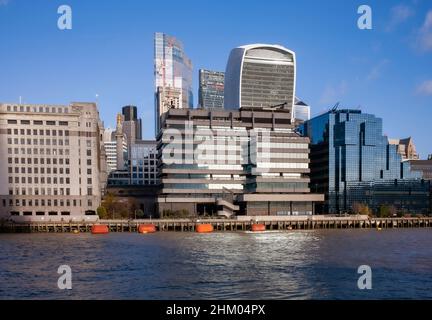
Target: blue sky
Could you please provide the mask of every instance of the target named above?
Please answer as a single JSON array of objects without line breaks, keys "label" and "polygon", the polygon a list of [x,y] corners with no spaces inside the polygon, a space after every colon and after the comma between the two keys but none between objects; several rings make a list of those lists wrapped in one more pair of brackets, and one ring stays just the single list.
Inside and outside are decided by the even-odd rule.
[{"label": "blue sky", "polygon": [[[432,152],[431,134],[432,114],[432,0],[373,1],[369,0],[355,1],[342,0],[262,1],[194,1],[152,1],[126,0],[121,1],[29,0],[0,0],[0,102],[17,102],[21,95],[25,103],[50,103],[67,104],[72,101],[94,101],[97,93],[101,115],[106,127],[115,125],[115,115],[124,104],[138,105],[146,139],[153,137],[154,110],[153,99],[153,36],[156,31],[168,33],[183,41],[186,52],[194,63],[194,104],[197,104],[197,90],[198,68],[205,68],[224,71],[230,49],[240,45],[259,42],[281,44],[297,53],[297,95],[312,106],[312,116],[321,113],[339,101],[343,107],[359,107],[365,112],[376,114],[384,119],[384,133],[391,137],[403,137],[412,136],[422,157]],[[72,7],[73,30],[62,31],[57,28],[57,8],[64,3]],[[372,9],[373,30],[357,29],[357,7],[367,3]]]}]

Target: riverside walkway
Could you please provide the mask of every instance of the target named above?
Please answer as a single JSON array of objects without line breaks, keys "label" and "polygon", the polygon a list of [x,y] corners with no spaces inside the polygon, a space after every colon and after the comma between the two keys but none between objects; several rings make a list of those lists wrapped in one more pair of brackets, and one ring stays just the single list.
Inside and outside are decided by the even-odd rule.
[{"label": "riverside walkway", "polygon": [[1,232],[34,232],[57,233],[80,232],[90,232],[93,225],[96,224],[107,225],[110,232],[137,232],[140,224],[153,224],[158,232],[195,232],[197,224],[211,224],[216,232],[226,232],[249,231],[254,223],[264,224],[266,230],[271,231],[326,229],[362,229],[375,228],[380,229],[403,228],[432,228],[432,217],[390,218],[370,218],[363,216],[336,217],[332,216],[321,216],[259,217],[243,216],[232,219],[156,219],[134,220],[99,220],[95,222],[77,221],[70,222],[58,221],[7,223],[0,226]]}]

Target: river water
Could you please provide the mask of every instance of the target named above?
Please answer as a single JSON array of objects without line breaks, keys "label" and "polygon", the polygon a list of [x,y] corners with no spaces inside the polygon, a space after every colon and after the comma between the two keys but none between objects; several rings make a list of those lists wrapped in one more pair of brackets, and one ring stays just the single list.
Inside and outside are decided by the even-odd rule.
[{"label": "river water", "polygon": [[[198,234],[194,233],[160,233],[143,235],[131,233],[112,233],[108,235],[75,234],[0,234],[0,299],[394,299],[432,299],[432,229],[400,229],[396,230],[315,230],[257,234],[229,233]],[[60,276],[57,272],[59,265],[70,265],[72,272],[72,290],[60,290],[56,283]],[[360,275],[356,271],[360,265],[369,265],[372,270],[372,290],[359,290],[357,284]]]}]

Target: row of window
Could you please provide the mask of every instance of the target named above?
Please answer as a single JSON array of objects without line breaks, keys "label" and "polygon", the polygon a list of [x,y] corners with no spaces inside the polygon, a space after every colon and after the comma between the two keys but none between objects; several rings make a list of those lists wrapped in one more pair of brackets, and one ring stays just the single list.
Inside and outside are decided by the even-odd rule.
[{"label": "row of window", "polygon": [[68,177],[65,178],[61,177],[60,178],[56,177],[20,177],[13,177],[9,176],[8,180],[9,184],[15,183],[16,184],[46,184],[65,184],[69,185],[70,183],[70,178]]},{"label": "row of window", "polygon": [[[70,159],[68,158],[62,159],[64,158],[58,158],[60,159],[54,158],[20,158],[16,157],[16,158],[9,157],[8,160],[8,164],[34,164],[39,165],[37,164],[45,165],[45,164],[49,165],[53,164],[54,165],[70,165]],[[87,162],[88,165],[91,165],[91,159],[88,159]]]},{"label": "row of window", "polygon": [[27,155],[25,154],[32,155],[30,154],[39,155],[37,154],[44,155],[51,155],[51,154],[55,156],[59,155],[62,156],[64,155],[69,156],[70,152],[69,149],[54,149],[46,148],[48,149],[40,148],[41,149],[35,148],[8,148],[8,154],[21,155]]},{"label": "row of window", "polygon": [[[66,168],[48,167],[49,168],[41,167],[42,168],[37,167],[33,168],[31,167],[27,167],[23,166],[25,167],[8,167],[8,173],[10,174],[14,173],[17,174],[21,173],[22,174],[52,174],[60,174],[60,175],[64,174],[69,175],[70,173],[70,168]],[[89,168],[87,170],[87,174],[90,175],[92,174],[92,170],[93,169]]]},{"label": "row of window", "polygon": [[[35,200],[29,199],[30,200],[22,199],[9,199],[9,201],[3,198],[2,203],[3,207],[15,207],[26,206],[30,207],[34,206],[38,207],[39,206],[46,207],[44,206],[52,207],[50,206],[59,207],[69,207],[74,206],[72,207],[82,206],[82,201],[74,199],[73,200],[67,199],[66,200],[60,199],[33,199]],[[93,204],[91,199],[88,199],[87,204],[90,208]]]},{"label": "row of window", "polygon": [[45,139],[41,138],[39,139],[33,138],[35,139],[27,138],[28,139],[22,138],[7,138],[7,142],[10,146],[12,144],[19,145],[17,144],[23,145],[27,144],[28,145],[44,145],[51,146],[49,145],[58,146],[69,146],[70,144],[69,139]]},{"label": "row of window", "polygon": [[9,188],[9,195],[54,195],[58,195],[62,196],[65,195],[69,196],[70,194],[70,188],[34,188],[34,189],[30,187],[31,188],[25,189],[27,188],[15,188],[15,191],[13,188]]},{"label": "row of window", "polygon": [[[70,152],[69,149],[52,149],[46,148],[48,149],[39,148],[41,149],[35,148],[8,148],[8,154],[21,155],[27,155],[25,154],[32,155],[30,154],[39,155],[37,154],[46,155],[51,155],[51,153],[56,156],[58,155],[62,156],[64,152],[65,155],[69,155]],[[91,156],[92,154],[91,150],[90,149],[86,151],[86,156]]]},{"label": "row of window", "polygon": [[64,136],[68,136],[70,135],[69,130],[54,130],[44,129],[16,129],[8,128],[7,130],[7,134],[10,135],[19,135],[35,135],[43,136],[41,135],[52,136]]},{"label": "row of window", "polygon": [[[15,183],[16,184],[27,184],[40,184],[70,184],[70,178],[66,177],[67,178],[59,177],[20,177],[15,177],[9,176],[8,179],[9,184]],[[90,185],[92,184],[92,178],[87,178],[87,184]]]},{"label": "row of window", "polygon": [[20,112],[36,112],[57,113],[69,113],[69,109],[66,107],[52,107],[44,106],[46,107],[40,106],[22,106],[24,105],[19,106],[15,105],[11,106],[12,105],[7,105],[7,111]]},{"label": "row of window", "polygon": [[[60,214],[59,213],[55,211],[51,211],[47,213],[42,211],[39,211],[35,212],[36,217],[37,216],[46,216],[44,215],[53,216],[57,216]],[[29,211],[25,211],[21,214],[24,216],[30,216],[34,215],[33,212]],[[70,216],[70,212],[68,211],[62,211],[61,214],[60,212],[61,216]],[[20,214],[20,212],[14,211],[12,213],[11,211],[11,216],[19,216]]]},{"label": "row of window", "polygon": [[[9,195],[36,195],[36,196],[40,195],[44,196],[45,195],[61,195],[59,196],[64,195],[69,196],[70,194],[70,188],[43,188],[45,187],[39,188],[35,187],[34,189],[32,188],[28,188],[28,194],[25,187],[21,189],[19,188],[12,189],[14,188],[9,188]],[[93,190],[90,186],[87,189],[87,195],[93,195]],[[80,188],[80,195],[82,193]]]}]

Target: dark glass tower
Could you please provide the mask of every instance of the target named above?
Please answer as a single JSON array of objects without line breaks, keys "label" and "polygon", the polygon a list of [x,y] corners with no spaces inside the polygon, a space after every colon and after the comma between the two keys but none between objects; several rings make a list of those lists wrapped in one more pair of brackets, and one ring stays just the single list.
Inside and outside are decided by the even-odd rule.
[{"label": "dark glass tower", "polygon": [[138,116],[137,111],[137,107],[129,105],[122,108],[122,114],[124,118],[123,130],[127,137],[128,145],[130,145],[137,140],[142,140],[142,120]]},{"label": "dark glass tower", "polygon": [[405,212],[426,212],[429,208],[428,201],[428,186],[419,172],[411,171],[409,162],[403,161],[395,145],[389,144],[388,138],[382,134],[382,120],[370,114],[365,114],[358,110],[333,110],[314,118],[304,124],[301,129],[311,140],[311,191],[326,194],[326,204],[322,211],[326,213],[350,212],[354,203],[361,203],[366,204],[373,210],[378,210],[381,205],[392,205]]},{"label": "dark glass tower", "polygon": [[213,109],[217,108],[222,109],[224,106],[224,79],[225,75],[224,72],[210,71],[211,70],[199,69],[199,107],[206,109]]}]

